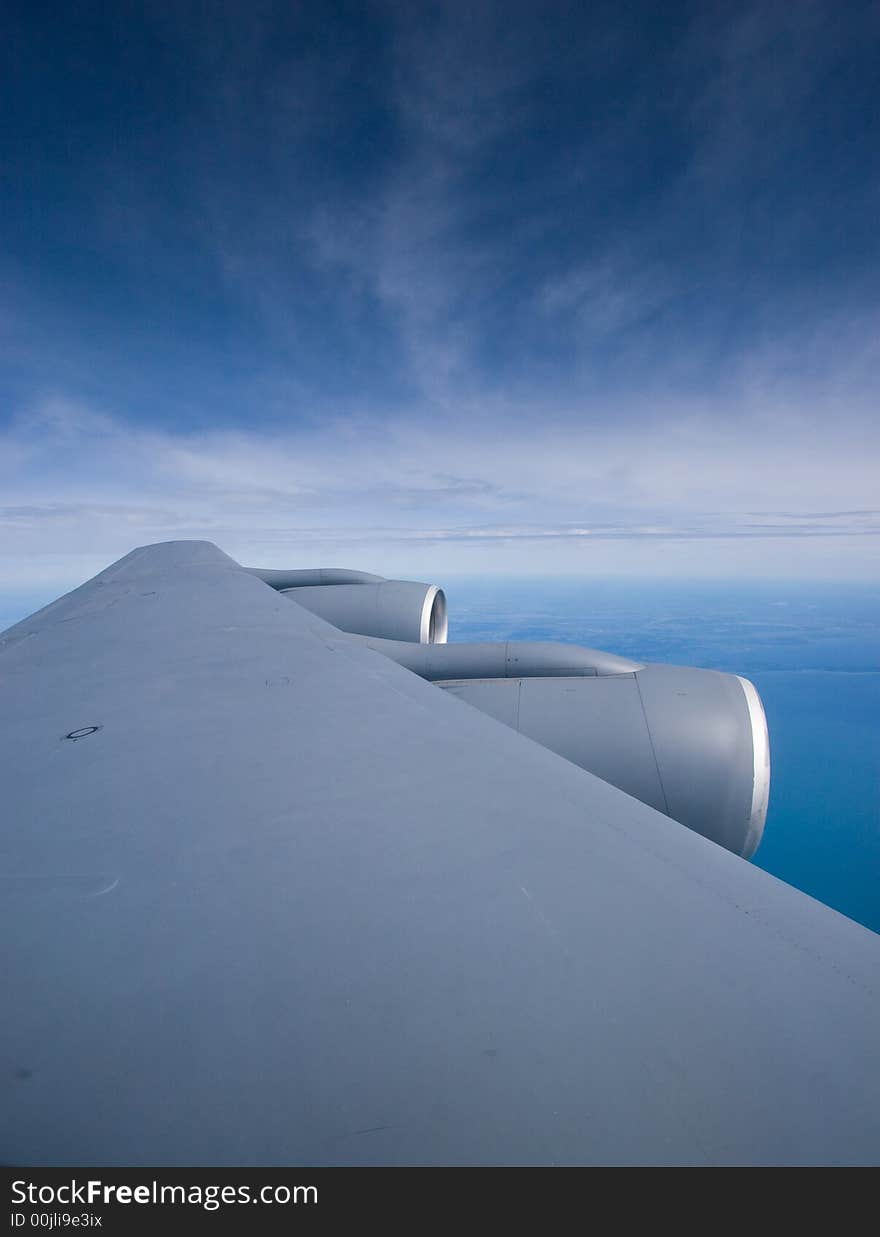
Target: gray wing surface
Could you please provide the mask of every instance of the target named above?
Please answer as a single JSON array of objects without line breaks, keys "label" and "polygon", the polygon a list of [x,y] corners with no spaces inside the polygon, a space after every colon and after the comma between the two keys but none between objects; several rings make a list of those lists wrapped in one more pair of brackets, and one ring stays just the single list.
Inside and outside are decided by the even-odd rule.
[{"label": "gray wing surface", "polygon": [[142,548],[0,637],[3,994],[0,1153],[8,1163],[103,1165],[562,1164],[862,1164],[880,1159],[880,938],[358,644],[274,591],[209,543],[182,542]]}]

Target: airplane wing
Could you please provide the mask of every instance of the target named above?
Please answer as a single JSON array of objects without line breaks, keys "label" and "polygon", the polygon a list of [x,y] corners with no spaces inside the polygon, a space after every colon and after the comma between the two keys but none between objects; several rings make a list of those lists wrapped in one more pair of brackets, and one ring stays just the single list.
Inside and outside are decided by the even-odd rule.
[{"label": "airplane wing", "polygon": [[414,674],[293,603],[209,543],[180,542],[142,548],[0,637],[3,993],[0,1151],[6,1163],[99,1165],[576,1164],[866,1164],[880,1159],[880,938]]}]

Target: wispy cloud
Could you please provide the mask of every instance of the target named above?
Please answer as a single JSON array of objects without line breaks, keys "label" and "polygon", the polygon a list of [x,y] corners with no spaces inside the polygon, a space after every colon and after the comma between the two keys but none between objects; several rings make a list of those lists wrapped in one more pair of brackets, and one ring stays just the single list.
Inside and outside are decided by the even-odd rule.
[{"label": "wispy cloud", "polygon": [[[536,569],[721,574],[749,562],[750,573],[864,575],[875,560],[880,514],[869,504],[875,490],[873,459],[850,434],[829,445],[820,427],[804,419],[793,436],[789,416],[777,428],[759,418],[747,426],[667,413],[635,440],[627,426],[598,435],[593,427],[545,420],[539,439],[530,434],[528,418],[516,421],[501,440],[494,426],[457,424],[451,432],[402,421],[365,432],[341,422],[319,433],[227,431],[176,433],[133,427],[108,416],[56,403],[19,418],[0,440],[0,473],[5,501],[0,509],[0,576],[8,589],[45,576],[45,562],[67,559],[64,585],[143,542],[183,537],[209,538],[243,560],[277,565],[345,558],[349,566],[419,575],[438,570],[527,571]],[[646,545],[668,546],[690,542],[690,554],[664,551],[652,561],[645,557]],[[752,544],[751,554],[730,547],[736,542]]]}]

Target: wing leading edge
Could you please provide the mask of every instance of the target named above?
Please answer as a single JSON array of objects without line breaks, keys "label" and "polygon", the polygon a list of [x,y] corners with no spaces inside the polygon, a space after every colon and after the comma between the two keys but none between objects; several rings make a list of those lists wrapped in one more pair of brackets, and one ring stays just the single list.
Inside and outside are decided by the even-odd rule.
[{"label": "wing leading edge", "polygon": [[880,939],[390,662],[276,593],[209,543],[181,542],[141,548],[0,638],[4,810],[1,927],[7,961],[0,1141],[6,1162],[45,1164],[874,1164],[880,1152]]}]

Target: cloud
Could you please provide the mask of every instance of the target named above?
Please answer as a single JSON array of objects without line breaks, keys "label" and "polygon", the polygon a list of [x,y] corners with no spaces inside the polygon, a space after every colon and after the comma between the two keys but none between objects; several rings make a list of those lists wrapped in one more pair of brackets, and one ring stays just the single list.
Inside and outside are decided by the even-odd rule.
[{"label": "cloud", "polygon": [[342,419],[319,430],[173,432],[131,425],[106,414],[55,401],[18,418],[0,440],[0,474],[5,502],[0,507],[0,580],[8,590],[51,579],[68,587],[138,544],[180,538],[208,538],[243,561],[271,565],[342,565],[417,576],[438,571],[643,573],[867,576],[876,568],[880,515],[870,504],[875,491],[874,452],[866,448],[865,431],[842,433],[830,442],[822,424],[805,415],[794,428],[790,409],[780,418],[723,419],[668,409],[635,438],[628,428],[576,428],[568,411],[531,432],[541,413],[514,417],[505,433],[496,420],[439,427],[409,420],[388,421],[380,427]]}]

